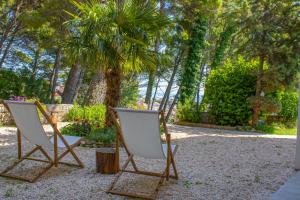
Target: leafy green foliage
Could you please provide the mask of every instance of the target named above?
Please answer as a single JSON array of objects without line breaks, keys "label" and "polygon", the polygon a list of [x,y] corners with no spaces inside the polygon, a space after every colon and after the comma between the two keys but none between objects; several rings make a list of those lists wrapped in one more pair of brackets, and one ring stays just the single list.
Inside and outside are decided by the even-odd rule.
[{"label": "leafy green foliage", "polygon": [[190,44],[189,50],[181,80],[181,88],[180,103],[183,104],[188,101],[194,98],[198,81],[199,67],[199,63],[201,59],[203,51],[205,47],[205,35],[208,27],[207,20],[201,16],[196,20],[195,26],[193,29]]},{"label": "leafy green foliage", "polygon": [[242,125],[247,124],[249,119],[251,115],[251,108],[248,99],[251,96],[255,94],[255,83],[256,79],[252,72],[257,66],[257,61],[252,61],[248,62],[241,57],[239,57],[236,61],[228,60],[225,63],[224,67],[213,70],[210,74],[207,81],[206,86],[206,97],[205,101],[209,106],[209,111],[216,119],[217,124],[224,125]]},{"label": "leafy green foliage", "polygon": [[112,144],[115,140],[116,131],[114,127],[106,128],[102,128],[97,125],[93,125],[87,122],[77,122],[66,126],[61,129],[62,134],[67,135],[84,137],[86,139],[91,140],[89,141],[101,142],[105,144]]},{"label": "leafy green foliage", "polygon": [[67,120],[72,121],[84,121],[102,128],[103,126],[104,128],[105,118],[106,108],[104,105],[100,104],[96,105],[88,106],[81,107],[77,105],[74,105],[70,110],[67,115]]},{"label": "leafy green foliage", "polygon": [[42,102],[47,102],[48,98],[47,97],[49,85],[48,85],[47,81],[42,78],[38,78],[33,82],[30,77],[30,73],[28,70],[24,70],[17,72],[6,70],[0,70],[0,98],[4,99],[8,99],[12,96],[25,96],[30,98],[34,98],[38,97]]},{"label": "leafy green foliage", "polygon": [[298,114],[298,96],[297,92],[284,91],[278,93],[277,96],[278,101],[281,103],[281,110],[278,114],[282,117],[282,122],[287,124],[290,123],[295,124]]},{"label": "leafy green foliage", "polygon": [[235,25],[231,25],[233,24],[229,25],[228,25],[225,29],[220,35],[219,43],[215,53],[214,59],[211,65],[212,69],[216,68],[216,67],[220,66],[224,58],[226,51],[226,50],[228,47],[233,34],[234,34],[236,28]]},{"label": "leafy green foliage", "polygon": [[198,109],[197,111],[196,104],[190,101],[183,104],[179,104],[177,109],[176,116],[180,121],[184,121],[196,123],[201,122],[201,119],[200,114]]},{"label": "leafy green foliage", "polygon": [[122,84],[121,90],[121,94],[120,107],[129,107],[133,106],[137,103],[139,95],[139,83],[137,80],[127,79],[123,79]]},{"label": "leafy green foliage", "polygon": [[115,141],[116,137],[116,129],[113,127],[109,127],[111,128],[101,128],[93,129],[90,134],[87,135],[86,138],[93,141],[105,143],[103,144],[111,144]]}]

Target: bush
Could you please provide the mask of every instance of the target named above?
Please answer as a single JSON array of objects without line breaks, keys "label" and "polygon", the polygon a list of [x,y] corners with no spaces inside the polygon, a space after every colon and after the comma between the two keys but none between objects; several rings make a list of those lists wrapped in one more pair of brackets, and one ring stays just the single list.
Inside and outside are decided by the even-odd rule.
[{"label": "bush", "polygon": [[181,121],[183,121],[197,123],[201,122],[201,118],[199,112],[199,110],[197,110],[196,105],[195,103],[189,101],[183,105],[179,103],[176,114],[177,118]]},{"label": "bush", "polygon": [[12,97],[13,96],[24,96],[32,98],[37,98],[41,99],[42,102],[46,102],[49,101],[49,83],[42,77],[37,77],[34,82],[33,80],[32,82],[31,75],[32,73],[27,69],[28,70],[16,71],[18,72],[2,69],[0,71],[0,98],[4,99],[8,99]]},{"label": "bush", "polygon": [[252,113],[249,101],[248,100],[249,97],[255,95],[255,86],[256,78],[253,74],[252,71],[256,68],[258,63],[255,61],[250,61],[248,62],[241,57],[240,57],[235,61],[227,60],[223,66],[211,71],[211,72],[206,83],[205,97],[205,101],[209,106],[209,113],[214,116],[217,124],[224,125],[247,125]]},{"label": "bush", "polygon": [[116,131],[114,127],[109,127],[111,128],[98,128],[91,131],[91,133],[86,136],[87,139],[98,142],[101,142],[105,144],[111,144],[115,141],[116,135]]},{"label": "bush", "polygon": [[99,104],[97,105],[87,106],[81,107],[77,105],[74,105],[70,110],[67,115],[67,120],[70,121],[84,121],[94,125],[96,125],[101,128],[103,128],[105,124],[105,117],[106,109],[105,105],[101,104]]},{"label": "bush", "polygon": [[112,144],[115,140],[116,131],[114,127],[106,128],[101,128],[97,125],[93,125],[87,122],[75,122],[77,123],[67,125],[61,129],[61,133],[64,135],[78,136],[83,137],[89,140],[97,142],[101,142],[105,144]]},{"label": "bush", "polygon": [[275,131],[275,125],[273,124],[268,125],[268,124],[263,123],[259,123],[255,128],[257,131],[265,133],[274,133]]},{"label": "bush", "polygon": [[293,124],[294,125],[297,119],[298,113],[298,96],[297,92],[296,92],[284,91],[286,92],[281,92],[277,93],[277,98],[278,100],[281,104],[281,110],[278,114],[282,117],[282,121],[281,122],[288,126],[291,124]]}]

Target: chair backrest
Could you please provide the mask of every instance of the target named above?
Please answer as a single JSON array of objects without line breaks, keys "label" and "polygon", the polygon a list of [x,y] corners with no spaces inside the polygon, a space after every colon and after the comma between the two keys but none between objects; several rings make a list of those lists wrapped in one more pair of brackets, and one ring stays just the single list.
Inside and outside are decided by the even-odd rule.
[{"label": "chair backrest", "polygon": [[117,111],[120,121],[120,124],[124,141],[129,151],[134,155],[141,156],[145,158],[160,159],[164,159],[165,157],[163,151],[161,139],[160,135],[160,131],[159,112],[155,111],[133,110],[129,109],[115,108],[115,111]]},{"label": "chair backrest", "polygon": [[20,102],[12,101],[4,101],[4,102],[8,107],[17,126],[21,132],[22,136],[24,137],[32,144],[38,145],[47,148],[53,148],[53,145],[49,140],[41,123],[37,110],[35,103]]}]

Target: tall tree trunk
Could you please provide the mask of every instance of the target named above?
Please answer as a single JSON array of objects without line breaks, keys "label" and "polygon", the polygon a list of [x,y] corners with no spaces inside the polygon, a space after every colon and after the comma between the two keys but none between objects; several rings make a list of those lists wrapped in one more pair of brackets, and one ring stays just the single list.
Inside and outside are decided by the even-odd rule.
[{"label": "tall tree trunk", "polygon": [[204,71],[205,65],[204,63],[206,62],[202,62],[201,65],[200,75],[197,91],[197,95],[196,100],[197,98],[196,107],[197,111],[199,111],[200,101],[200,92],[202,80],[204,76]]},{"label": "tall tree trunk", "polygon": [[79,63],[77,63],[73,65],[70,71],[67,79],[62,97],[62,103],[67,104],[72,104],[74,100],[79,88],[81,84],[81,78],[83,73],[83,69],[81,67]]},{"label": "tall tree trunk", "polygon": [[24,1],[18,1],[16,7],[15,12],[12,19],[11,20],[4,31],[3,31],[0,41],[0,53],[2,50],[2,46],[3,48],[4,43],[8,37],[10,32],[14,30],[14,28],[15,26],[17,31],[19,26],[17,19],[20,13],[20,10],[22,6],[23,2]]},{"label": "tall tree trunk", "polygon": [[174,81],[175,77],[176,74],[178,70],[179,64],[180,63],[183,52],[184,51],[180,50],[177,55],[175,61],[172,74],[170,78],[170,81],[169,81],[165,92],[159,107],[159,110],[161,110],[165,111],[169,98]]},{"label": "tall tree trunk", "polygon": [[214,69],[222,64],[227,49],[230,44],[231,39],[234,33],[236,28],[234,24],[229,24],[231,25],[227,25],[227,26],[224,30],[220,35],[220,36],[217,48],[216,49],[212,64],[211,63],[211,68]]},{"label": "tall tree trunk", "polygon": [[[261,96],[262,88],[262,82],[263,72],[265,57],[266,56],[262,53],[260,56],[260,64],[258,70],[257,78],[256,83],[256,92],[255,97],[257,97],[257,101],[260,96]],[[257,124],[259,119],[260,111],[260,107],[256,106],[255,106],[251,109],[253,109],[252,121],[252,125],[254,128]]]},{"label": "tall tree trunk", "polygon": [[168,121],[169,120],[173,110],[178,101],[181,88],[180,86],[176,94],[170,107],[166,116],[166,119],[164,120]]},{"label": "tall tree trunk", "polygon": [[34,60],[32,66],[32,72],[31,79],[34,81],[36,79],[37,69],[38,71],[38,66],[40,55],[40,48],[38,47],[35,52],[35,55]]},{"label": "tall tree trunk", "polygon": [[[119,66],[106,71],[105,74],[107,86],[107,89],[105,99],[105,104],[108,111],[109,107],[117,107],[120,101],[121,91],[121,70]],[[109,116],[109,112],[106,112],[106,127],[110,127],[113,123],[110,114]]]},{"label": "tall tree trunk", "polygon": [[[158,63],[156,67],[156,72],[152,71],[149,72],[148,81],[148,83],[146,93],[145,102],[148,106],[148,109],[150,109],[152,93],[156,75],[159,70],[159,58],[160,40],[160,33],[159,33],[156,35],[155,48],[154,52],[155,51]],[[164,0],[159,0],[160,4],[160,14],[163,14],[164,6],[165,5]]]},{"label": "tall tree trunk", "polygon": [[207,19],[206,19],[201,16],[199,16],[192,30],[188,53],[183,73],[182,74],[181,83],[180,104],[184,104],[189,101],[194,101],[194,99],[193,99],[196,95],[197,84],[199,79],[199,64],[203,54],[205,47],[205,38],[208,27],[208,23]]},{"label": "tall tree trunk", "polygon": [[11,46],[13,43],[15,37],[13,34],[9,41],[3,53],[0,63],[0,69],[1,69],[8,54]]},{"label": "tall tree trunk", "polygon": [[107,89],[107,85],[105,77],[105,73],[101,71],[97,72],[92,76],[92,79],[89,85],[89,87],[85,97],[85,102],[84,100],[85,105],[89,105],[102,104],[105,102],[106,93]]},{"label": "tall tree trunk", "polygon": [[52,74],[50,88],[51,86],[51,103],[53,104],[55,103],[55,99],[56,87],[58,78],[58,74],[60,62],[60,49],[57,49],[55,53],[56,53],[55,58],[55,62],[53,68],[53,72]]},{"label": "tall tree trunk", "polygon": [[153,88],[155,79],[155,72],[151,71],[150,70],[148,77],[148,81],[146,93],[145,99],[145,103],[148,105],[148,109],[150,108],[152,93]]},{"label": "tall tree trunk", "polygon": [[[14,41],[16,34],[18,31],[20,27],[20,22],[15,28],[12,34],[11,33],[11,37],[3,53],[0,63],[0,69],[1,69],[7,56],[12,45]],[[1,51],[1,47],[0,49]]]},{"label": "tall tree trunk", "polygon": [[160,81],[160,76],[157,81],[157,82],[154,93],[152,100],[150,109],[152,110],[154,105],[156,96]]}]

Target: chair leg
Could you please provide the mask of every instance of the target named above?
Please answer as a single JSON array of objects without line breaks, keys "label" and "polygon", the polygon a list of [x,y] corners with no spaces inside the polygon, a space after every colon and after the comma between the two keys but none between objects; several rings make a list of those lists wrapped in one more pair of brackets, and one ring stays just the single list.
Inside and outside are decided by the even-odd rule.
[{"label": "chair leg", "polygon": [[[129,162],[134,161],[132,155],[130,155],[130,156],[126,161],[122,168],[113,181],[106,192],[109,193],[124,196],[139,198],[146,199],[155,199],[158,193],[159,189],[159,188],[163,183],[165,179],[167,176],[167,172],[168,168],[166,167],[162,174],[152,172],[142,171],[132,171],[126,170],[127,166],[128,166]],[[160,179],[155,188],[153,194],[149,196],[138,194],[127,192],[117,191],[113,190],[114,187],[117,182],[123,173],[124,172],[133,173],[137,174],[141,174],[151,176],[160,177]]]},{"label": "chair leg", "polygon": [[[33,183],[34,182],[49,170],[54,164],[51,159],[44,150],[39,146],[37,146],[16,162],[11,166],[7,167],[5,170],[0,173],[0,177],[1,176],[14,179],[19,180],[25,181]],[[24,160],[29,158],[30,160],[29,156],[30,156],[35,152],[38,150],[40,150],[48,159],[50,158],[49,163],[45,168],[34,177],[32,179],[26,178],[20,176],[8,174],[6,173],[10,171],[13,169]],[[39,161],[38,159],[37,159],[34,161]],[[39,162],[42,162],[44,162],[43,161],[41,161]],[[48,161],[44,161],[45,163],[46,162]],[[31,159],[33,160],[35,159]]]},{"label": "chair leg", "polygon": [[[58,163],[64,164],[68,165],[75,166],[82,168],[84,167],[84,165],[80,159],[78,157],[73,150],[73,148],[74,148],[78,145],[74,144],[76,145],[70,146],[70,149],[68,149],[59,156],[58,157],[57,159]],[[64,162],[59,161],[65,156],[69,153],[71,153],[73,157],[76,161],[78,163],[77,165],[75,164]]]},{"label": "chair leg", "polygon": [[110,193],[119,179],[122,174],[127,167],[133,156],[131,155],[126,161],[124,165],[123,165],[121,170],[120,171],[116,176],[112,183],[110,185],[108,191],[107,189],[107,193]]}]

